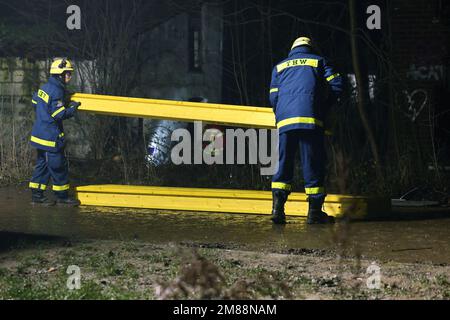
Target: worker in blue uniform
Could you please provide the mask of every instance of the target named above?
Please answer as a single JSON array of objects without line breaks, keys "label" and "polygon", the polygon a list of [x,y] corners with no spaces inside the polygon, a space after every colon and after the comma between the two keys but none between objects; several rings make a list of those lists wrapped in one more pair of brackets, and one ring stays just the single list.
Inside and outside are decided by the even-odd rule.
[{"label": "worker in blue uniform", "polygon": [[[49,80],[37,92],[33,94],[32,101],[36,114],[36,118],[32,130],[30,141],[32,147],[36,148],[37,152],[37,161],[29,186],[32,192],[32,203],[48,206],[56,204],[60,205],[73,206],[79,205],[79,201],[75,199],[70,198],[68,192],[70,187],[68,177],[68,167],[64,151],[65,143],[65,139],[63,127],[63,120],[71,118],[75,113],[81,103],[73,101],[66,102],[66,97],[65,86],[71,80],[73,69],[71,62],[65,59],[57,59],[51,64]],[[53,190],[56,197],[56,202],[51,200],[43,194],[46,189],[50,179],[52,178]]]},{"label": "worker in blue uniform", "polygon": [[284,206],[291,191],[291,185],[293,178],[296,152],[299,148],[305,183],[305,192],[308,196],[309,207],[307,220],[308,224],[334,223],[334,219],[321,210],[326,196],[324,185],[326,160],[324,145],[324,120],[328,112],[329,107],[337,101],[342,91],[342,78],[339,73],[335,72],[326,59],[315,53],[311,43],[311,39],[307,37],[300,37],[294,42],[288,57],[273,68],[270,90],[270,101],[274,111],[279,135],[279,161],[278,170],[272,180],[273,207],[271,220],[276,224],[286,224]]}]

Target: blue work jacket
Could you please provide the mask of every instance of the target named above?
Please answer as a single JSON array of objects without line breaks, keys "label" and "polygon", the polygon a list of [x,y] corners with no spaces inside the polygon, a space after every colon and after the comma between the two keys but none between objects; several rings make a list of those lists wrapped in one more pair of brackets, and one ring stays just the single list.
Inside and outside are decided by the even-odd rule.
[{"label": "blue work jacket", "polygon": [[315,54],[309,46],[298,46],[291,50],[288,57],[276,65],[273,69],[270,90],[270,101],[273,108],[279,133],[296,129],[315,129],[324,127],[324,119],[331,105],[335,103],[342,91],[342,78],[340,74],[334,71],[325,58]]},{"label": "blue work jacket", "polygon": [[33,94],[32,102],[35,107],[36,117],[32,130],[30,142],[33,147],[51,152],[59,152],[65,145],[65,141],[63,127],[63,120],[70,118],[74,115],[76,108],[65,106],[65,85],[57,78],[52,76],[37,92]]}]

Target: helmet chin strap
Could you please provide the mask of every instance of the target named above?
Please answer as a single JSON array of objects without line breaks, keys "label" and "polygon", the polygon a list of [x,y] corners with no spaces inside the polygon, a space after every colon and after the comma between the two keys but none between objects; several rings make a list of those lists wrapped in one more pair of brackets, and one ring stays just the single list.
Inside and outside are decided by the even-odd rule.
[{"label": "helmet chin strap", "polygon": [[65,81],[65,72],[64,72],[60,74],[53,74],[52,76],[59,80],[61,83],[65,85],[66,84]]}]

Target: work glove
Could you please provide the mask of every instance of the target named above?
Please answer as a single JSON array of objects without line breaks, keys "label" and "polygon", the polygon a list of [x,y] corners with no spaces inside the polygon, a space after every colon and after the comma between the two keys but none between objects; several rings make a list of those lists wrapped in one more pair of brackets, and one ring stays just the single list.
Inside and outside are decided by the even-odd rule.
[{"label": "work glove", "polygon": [[72,101],[69,103],[69,107],[74,107],[72,108],[78,109],[78,108],[81,104],[81,102]]}]

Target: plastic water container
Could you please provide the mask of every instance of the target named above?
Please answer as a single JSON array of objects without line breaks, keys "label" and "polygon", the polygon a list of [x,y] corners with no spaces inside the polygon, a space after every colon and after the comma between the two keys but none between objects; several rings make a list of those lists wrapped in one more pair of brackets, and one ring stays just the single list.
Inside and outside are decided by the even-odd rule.
[{"label": "plastic water container", "polygon": [[[171,136],[173,131],[182,128],[187,129],[189,125],[188,122],[164,120],[155,121],[150,131],[149,140],[148,144],[147,149],[146,161],[148,165],[154,166],[158,166],[170,163],[171,149],[178,142],[171,142]],[[202,97],[194,97],[187,100],[187,101],[192,102],[201,102],[206,103],[208,100]]]},{"label": "plastic water container", "polygon": [[189,123],[185,122],[175,121],[161,120],[156,122],[154,128],[153,126],[150,133],[150,137],[148,145],[147,150],[146,160],[149,165],[156,166],[167,164],[170,162],[171,149],[176,142],[172,142],[171,139],[172,132],[177,129],[183,128],[187,128]]}]

